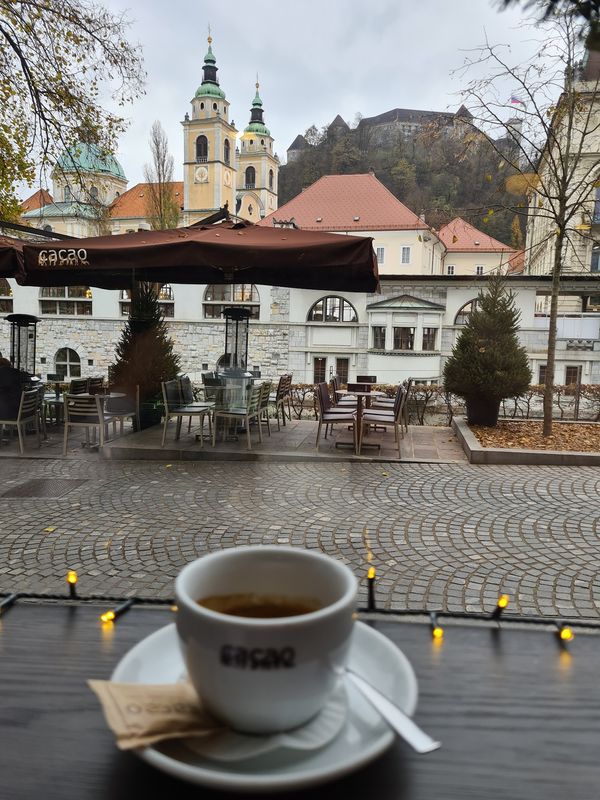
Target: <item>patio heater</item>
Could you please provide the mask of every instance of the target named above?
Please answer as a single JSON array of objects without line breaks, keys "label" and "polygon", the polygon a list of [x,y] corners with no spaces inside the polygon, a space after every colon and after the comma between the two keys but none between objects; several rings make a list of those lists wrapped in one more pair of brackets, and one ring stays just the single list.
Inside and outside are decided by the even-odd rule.
[{"label": "patio heater", "polygon": [[30,375],[35,375],[36,353],[36,326],[39,319],[33,315],[13,313],[5,317],[11,326],[10,360],[13,367]]},{"label": "patio heater", "polygon": [[226,321],[225,336],[225,358],[224,373],[229,376],[238,377],[252,377],[247,371],[248,347],[249,321],[251,314],[249,309],[241,307],[227,307],[222,311]]}]

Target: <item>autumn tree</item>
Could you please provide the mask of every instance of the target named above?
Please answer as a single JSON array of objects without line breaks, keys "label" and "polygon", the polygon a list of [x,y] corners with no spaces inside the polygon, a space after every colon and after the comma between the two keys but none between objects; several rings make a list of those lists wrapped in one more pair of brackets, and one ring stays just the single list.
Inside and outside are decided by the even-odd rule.
[{"label": "autumn tree", "polygon": [[117,109],[143,93],[144,75],[140,48],[128,42],[125,35],[128,24],[123,15],[116,15],[88,0],[51,0],[23,2],[0,0],[0,217],[18,214],[16,195],[18,182],[44,181],[60,155],[79,141],[81,130],[85,130],[89,141],[106,154],[115,152],[117,139],[126,127],[124,116],[104,105],[108,95]]},{"label": "autumn tree", "polygon": [[148,184],[146,215],[153,229],[158,230],[174,228],[178,225],[180,213],[180,205],[175,196],[173,176],[174,170],[174,160],[168,149],[168,139],[159,121],[155,121],[152,126],[149,144],[153,163],[145,165],[144,170],[145,179]]},{"label": "autumn tree", "polygon": [[[465,87],[464,98],[473,116],[472,125],[496,135],[489,139],[497,157],[511,173],[507,186],[520,193],[527,191],[529,204],[520,211],[527,216],[527,246],[528,272],[552,276],[544,404],[544,436],[551,436],[558,308],[561,278],[564,272],[590,271],[595,191],[600,175],[598,139],[600,135],[600,98],[598,94],[598,64],[592,59],[585,61],[578,17],[556,13],[537,27],[537,40],[533,57],[523,64],[512,63],[509,47],[487,43],[467,60],[463,69],[486,75],[474,79]],[[507,86],[512,86],[513,100],[519,107],[519,124],[515,124],[514,111],[509,120]],[[490,197],[491,206],[500,208],[496,198]]]}]

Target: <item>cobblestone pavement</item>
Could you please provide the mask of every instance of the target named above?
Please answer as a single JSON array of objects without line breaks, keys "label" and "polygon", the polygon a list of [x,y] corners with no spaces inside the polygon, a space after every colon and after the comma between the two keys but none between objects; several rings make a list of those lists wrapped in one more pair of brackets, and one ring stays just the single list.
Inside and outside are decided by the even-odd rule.
[{"label": "cobblestone pavement", "polygon": [[[493,608],[500,591],[511,595],[511,611],[559,616],[597,616],[600,609],[600,468],[470,466],[466,464],[256,463],[222,462],[216,463],[104,462],[100,460],[14,459],[0,461],[0,591],[64,592],[66,569],[78,569],[80,594],[99,593],[163,598],[172,596],[174,576],[186,562],[207,551],[248,543],[281,543],[316,548],[347,561],[361,578],[365,578],[367,543],[371,548],[377,572],[377,600],[379,607],[481,611]],[[50,486],[67,491],[62,497],[7,497],[5,492],[26,489],[28,481],[38,479],[74,481]],[[361,602],[367,597],[362,580]]]}]

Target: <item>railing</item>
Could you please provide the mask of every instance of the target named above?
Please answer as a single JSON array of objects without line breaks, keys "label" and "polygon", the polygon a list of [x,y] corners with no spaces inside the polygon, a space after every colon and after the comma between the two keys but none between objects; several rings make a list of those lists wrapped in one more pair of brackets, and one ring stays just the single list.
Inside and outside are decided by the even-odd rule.
[{"label": "railing", "polygon": [[246,182],[245,185],[245,189],[255,189],[255,182]]},{"label": "railing", "polygon": [[206,156],[204,156],[196,155],[196,163],[205,163],[208,161],[208,157]]}]

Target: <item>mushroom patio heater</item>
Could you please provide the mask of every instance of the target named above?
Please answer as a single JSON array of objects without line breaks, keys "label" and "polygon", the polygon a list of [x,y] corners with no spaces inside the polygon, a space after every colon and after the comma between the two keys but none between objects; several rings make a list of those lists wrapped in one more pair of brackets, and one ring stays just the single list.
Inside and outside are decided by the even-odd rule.
[{"label": "mushroom patio heater", "polygon": [[14,368],[27,373],[31,375],[35,375],[36,349],[36,326],[39,319],[33,315],[13,313],[6,316],[5,318],[11,326],[11,339],[10,360]]},{"label": "mushroom patio heater", "polygon": [[241,377],[246,376],[247,370],[249,320],[251,313],[248,308],[238,307],[227,307],[222,311],[226,321],[225,338],[225,358],[226,362],[224,371],[227,375]]}]

